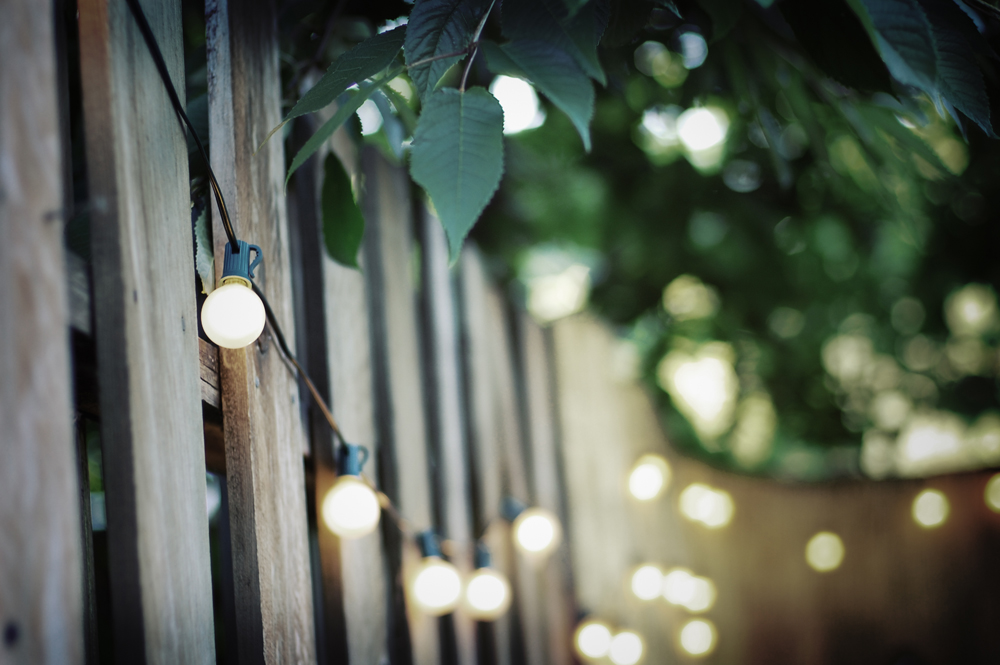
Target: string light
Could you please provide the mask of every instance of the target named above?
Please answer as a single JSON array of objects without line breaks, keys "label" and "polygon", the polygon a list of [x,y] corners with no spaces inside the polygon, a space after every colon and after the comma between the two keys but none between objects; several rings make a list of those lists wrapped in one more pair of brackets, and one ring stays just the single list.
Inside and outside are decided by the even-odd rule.
[{"label": "string light", "polygon": [[466,585],[465,596],[465,606],[470,616],[478,621],[493,621],[507,612],[511,602],[511,589],[507,578],[500,572],[491,566],[491,558],[488,550],[480,543],[476,550],[476,571],[469,579]]},{"label": "string light", "polygon": [[611,641],[608,654],[611,661],[616,665],[634,665],[639,662],[642,658],[644,650],[644,645],[641,637],[635,631],[621,631],[615,635]]},{"label": "string light", "polygon": [[[255,341],[263,330],[266,316],[262,301],[252,290],[253,271],[262,259],[260,247],[237,240],[239,252],[234,254],[230,243],[225,246],[224,269],[219,286],[211,292],[202,307],[202,326],[207,336],[220,347],[235,349],[242,348]],[[251,250],[255,251],[256,257],[252,264],[249,259]]]},{"label": "string light", "polygon": [[717,594],[715,585],[709,578],[696,575],[686,568],[674,568],[663,577],[662,594],[665,600],[671,604],[683,607],[693,614],[708,611],[714,604]]},{"label": "string light", "polygon": [[340,476],[325,496],[322,505],[322,515],[324,522],[330,530],[342,538],[351,539],[360,538],[374,531],[379,522],[381,510],[376,494],[360,477],[363,466],[369,455],[367,448],[351,444],[342,444],[338,464]]},{"label": "string light", "polygon": [[658,455],[648,454],[639,458],[629,476],[629,490],[633,497],[641,501],[649,501],[659,496],[668,485],[671,477],[670,467],[665,459]]},{"label": "string light", "polygon": [[932,489],[926,489],[919,493],[914,500],[912,507],[912,517],[922,527],[929,529],[938,527],[946,521],[950,510],[947,498],[942,492]]},{"label": "string light", "polygon": [[518,514],[513,523],[513,530],[517,547],[525,554],[536,557],[546,557],[557,548],[561,541],[561,530],[558,520],[552,512],[542,508],[535,507],[524,510]]},{"label": "string light", "polygon": [[683,625],[679,634],[679,644],[686,653],[693,656],[706,656],[715,648],[717,633],[713,623],[704,619],[694,619]]},{"label": "string light", "polygon": [[987,506],[994,512],[1000,513],[1000,474],[995,474],[987,483],[984,492],[984,499]]},{"label": "string light", "polygon": [[731,521],[734,510],[734,505],[731,496],[725,491],[712,488],[702,483],[693,483],[683,490],[679,498],[680,512],[689,520],[701,523],[710,529],[715,529],[723,527]]},{"label": "string light", "polygon": [[835,533],[823,531],[816,534],[810,539],[806,547],[805,554],[808,565],[818,572],[828,572],[834,570],[840,566],[844,558],[845,550],[843,543],[839,536]]},{"label": "string light", "polygon": [[574,645],[581,658],[590,659],[604,658],[610,651],[612,640],[612,634],[608,625],[603,622],[595,620],[587,620],[580,624],[575,631],[574,640]]},{"label": "string light", "polygon": [[631,589],[634,595],[641,600],[647,601],[652,600],[660,596],[663,582],[663,572],[657,565],[647,564],[636,569],[632,575],[631,580]]},{"label": "string light", "polygon": [[462,588],[461,578],[455,566],[442,559],[437,537],[431,529],[420,534],[418,538],[423,558],[413,572],[410,585],[411,597],[416,606],[424,613],[433,616],[440,616],[452,612],[459,604]]}]

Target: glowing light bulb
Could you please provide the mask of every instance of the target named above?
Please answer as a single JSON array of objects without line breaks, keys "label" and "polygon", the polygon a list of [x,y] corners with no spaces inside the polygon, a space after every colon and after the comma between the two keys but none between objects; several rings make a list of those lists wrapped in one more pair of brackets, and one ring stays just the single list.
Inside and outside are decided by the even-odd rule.
[{"label": "glowing light bulb", "polygon": [[711,529],[721,528],[731,521],[734,510],[732,498],[728,493],[722,490],[717,490],[700,483],[695,483],[686,487],[679,497],[681,513],[689,520],[701,523]]},{"label": "glowing light bulb", "polygon": [[648,601],[658,597],[661,593],[663,578],[663,572],[658,566],[652,565],[644,565],[635,570],[631,578],[631,588],[634,595],[639,599]]},{"label": "glowing light bulb", "polygon": [[581,657],[591,659],[601,658],[609,654],[612,642],[612,635],[609,627],[604,622],[589,620],[579,625],[575,633],[574,642],[577,651]]},{"label": "glowing light bulb", "polygon": [[230,281],[224,279],[222,285],[212,291],[204,302],[201,312],[203,330],[211,341],[224,348],[242,348],[255,341],[261,334],[265,321],[265,311],[261,300],[241,278],[228,278]]},{"label": "glowing light bulb", "polygon": [[470,617],[480,621],[492,621],[503,615],[509,608],[512,596],[510,586],[505,576],[494,568],[479,568],[469,579],[466,585],[465,598],[465,605]]},{"label": "glowing light bulb", "polygon": [[639,635],[632,631],[623,631],[616,634],[611,641],[608,654],[612,662],[616,665],[633,665],[639,662],[642,657],[644,649],[643,641]]},{"label": "glowing light bulb", "polygon": [[698,152],[710,149],[720,144],[725,140],[729,123],[727,115],[719,109],[701,107],[686,110],[677,118],[677,129],[679,137],[687,149],[693,152]]},{"label": "glowing light bulb", "polygon": [[995,474],[988,482],[985,489],[984,494],[985,501],[987,505],[992,511],[1000,513],[1000,474]]},{"label": "glowing light bulb", "polygon": [[816,534],[810,539],[806,547],[805,554],[808,565],[818,572],[829,572],[839,567],[843,560],[845,552],[843,542],[837,534],[823,531]]},{"label": "glowing light bulb", "polygon": [[682,649],[688,654],[695,656],[704,656],[709,654],[714,648],[716,640],[716,629],[710,621],[702,619],[695,619],[686,623],[680,630],[679,643]]},{"label": "glowing light bulb", "polygon": [[921,526],[928,529],[938,527],[946,521],[950,510],[947,498],[941,491],[930,489],[926,489],[919,493],[912,504],[912,517]]},{"label": "glowing light bulb", "polygon": [[638,460],[629,477],[629,490],[633,497],[641,501],[647,501],[659,496],[668,484],[670,479],[670,469],[665,459],[657,455],[644,455]]},{"label": "glowing light bulb", "polygon": [[460,600],[462,586],[459,574],[456,567],[437,556],[429,556],[424,558],[413,576],[413,580],[411,585],[412,597],[416,604],[424,613],[434,616],[440,616],[455,610]]},{"label": "glowing light bulb", "polygon": [[366,483],[356,476],[343,474],[333,485],[324,498],[322,505],[322,514],[324,522],[330,530],[342,538],[353,539],[362,537],[372,532],[379,523],[381,509],[375,493]]},{"label": "glowing light bulb", "polygon": [[662,595],[669,603],[683,607],[693,613],[707,612],[714,604],[717,593],[714,583],[708,578],[694,575],[686,568],[675,568],[663,577],[662,590]]},{"label": "glowing light bulb", "polygon": [[501,75],[496,78],[490,86],[489,91],[501,105],[503,112],[503,133],[507,135],[514,134],[541,126],[545,119],[545,114],[540,105],[538,97],[532,85],[521,79]]},{"label": "glowing light bulb", "polygon": [[539,508],[529,508],[520,513],[513,524],[516,545],[526,554],[537,556],[547,556],[559,545],[561,538],[561,530],[557,519],[550,511]]}]

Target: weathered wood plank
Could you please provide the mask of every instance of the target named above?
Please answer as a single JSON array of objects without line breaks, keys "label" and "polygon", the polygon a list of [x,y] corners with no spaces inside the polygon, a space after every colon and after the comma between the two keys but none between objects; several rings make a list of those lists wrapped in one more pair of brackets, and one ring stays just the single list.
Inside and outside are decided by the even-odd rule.
[{"label": "weathered wood plank", "polygon": [[[85,0],[78,5],[90,200],[95,323],[101,415],[116,658],[124,662],[214,662],[213,618],[198,363],[197,326],[189,215],[189,184],[185,138],[133,16],[120,0]],[[184,91],[180,2],[143,3],[177,89]]]},{"label": "weathered wood plank", "polygon": [[0,391],[0,530],[0,629],[6,638],[0,656],[5,664],[76,664],[84,661],[82,555],[75,445],[72,429],[67,305],[62,234],[63,191],[52,5],[15,0],[3,2],[0,28],[0,150],[0,280],[5,285],[0,294]]},{"label": "weathered wood plank", "polygon": [[[220,375],[236,606],[236,627],[240,663],[315,662],[315,641],[302,449],[306,446],[297,383],[267,330],[257,342],[244,349],[220,351]],[[274,139],[253,155],[271,128],[280,122],[280,83],[275,9],[272,2],[229,3],[225,0],[210,0],[206,5],[209,78],[209,117],[212,161],[240,238],[261,246],[264,257],[256,281],[267,296],[290,344],[295,340],[287,219],[283,194],[284,166],[282,141]],[[226,238],[216,209],[213,218],[216,257],[222,255]]]},{"label": "weathered wood plank", "polygon": [[[373,148],[362,152],[362,166],[366,187],[363,203],[367,223],[365,244],[366,272],[372,305],[372,326],[377,374],[377,416],[382,486],[417,532],[433,526],[420,349],[415,281],[412,207],[409,180],[404,170],[390,166]],[[417,665],[428,665],[439,662],[438,620],[421,614],[415,607],[406,607],[404,618],[397,588],[389,641],[396,648],[405,649],[406,643],[412,647],[412,661]],[[402,579],[420,559],[414,542],[405,539],[400,543]],[[391,555],[394,549],[392,541],[387,538],[387,548]]]},{"label": "weathered wood plank", "polygon": [[[446,237],[440,222],[431,212],[424,209],[421,227],[425,333],[429,380],[431,436],[436,448],[435,483],[438,515],[441,522],[442,536],[457,543],[450,558],[464,577],[472,573],[475,536],[472,527],[470,477],[466,442],[462,395],[461,348],[455,296]],[[461,606],[452,616],[455,635],[456,663],[472,665],[476,660],[475,624]]]}]

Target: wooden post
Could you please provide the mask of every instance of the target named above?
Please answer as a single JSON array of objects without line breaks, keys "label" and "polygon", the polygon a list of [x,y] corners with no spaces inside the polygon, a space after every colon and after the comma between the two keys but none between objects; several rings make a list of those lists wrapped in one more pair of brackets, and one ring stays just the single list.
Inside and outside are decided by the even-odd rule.
[{"label": "wooden post", "polygon": [[[220,351],[220,393],[223,414],[236,610],[236,629],[240,663],[315,662],[315,643],[303,458],[305,439],[299,404],[298,383],[267,329],[258,341],[244,349]],[[270,130],[280,122],[280,84],[275,10],[272,2],[229,3],[225,0],[210,0],[206,3],[209,80],[209,117],[212,161],[239,237],[261,247],[264,259],[255,279],[270,302],[290,344],[294,344],[295,336],[289,255],[289,236],[283,192],[284,165],[282,140],[278,136],[253,155]],[[216,257],[222,256],[226,239],[217,210],[212,210]],[[219,276],[223,264],[215,261]]]},{"label": "wooden post", "polygon": [[0,132],[0,280],[0,372],[4,377],[0,389],[0,533],[0,662],[15,664],[78,664],[84,661],[83,612],[78,488],[71,411],[67,305],[62,236],[63,193],[52,4],[15,0],[3,2],[0,30]]},{"label": "wooden post", "polygon": [[[121,662],[173,662],[212,663],[215,659],[203,441],[186,139],[134,18],[121,0],[82,0],[79,5],[80,41],[90,199],[95,322],[102,433],[116,658]],[[180,2],[143,3],[177,90],[184,91]]]},{"label": "wooden post", "polygon": [[[376,415],[379,426],[379,462],[383,488],[411,524],[414,531],[422,531],[433,526],[426,432],[415,282],[412,203],[409,178],[403,169],[391,167],[373,148],[362,152],[362,168],[367,188],[363,202],[367,224],[365,243],[366,272],[372,305],[372,329],[377,370]],[[393,662],[405,662],[409,657],[417,665],[428,665],[439,662],[438,621],[406,605],[402,589],[398,587],[393,592],[393,614],[389,635],[389,643],[401,652],[392,654]],[[405,537],[399,542],[393,542],[394,535],[385,540],[390,557],[402,555],[402,561],[392,561],[391,566],[404,584],[408,570],[420,560],[414,541]],[[383,533],[394,534],[395,526],[387,525]],[[405,653],[408,644],[412,647],[412,655]]]},{"label": "wooden post", "polygon": [[[462,394],[461,349],[455,297],[446,236],[438,218],[425,209],[421,220],[426,344],[429,387],[431,394],[430,421],[436,456],[437,507],[443,536],[457,543],[450,554],[452,561],[466,577],[473,571],[474,536],[472,526],[470,476],[467,456]],[[461,607],[451,616],[455,632],[456,662],[463,665],[476,663],[475,624]]]}]

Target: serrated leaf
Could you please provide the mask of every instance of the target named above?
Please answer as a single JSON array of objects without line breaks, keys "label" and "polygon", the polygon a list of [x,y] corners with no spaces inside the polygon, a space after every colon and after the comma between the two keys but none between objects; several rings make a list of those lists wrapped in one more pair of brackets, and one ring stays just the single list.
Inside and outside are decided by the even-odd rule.
[{"label": "serrated leaf", "polygon": [[591,148],[589,125],[593,115],[595,93],[591,83],[570,56],[550,43],[534,40],[518,40],[500,46],[484,41],[481,46],[491,71],[529,80],[547,97],[570,118],[580,135],[587,153]]},{"label": "serrated leaf", "polygon": [[976,54],[990,51],[969,17],[955,3],[930,0],[848,0],[874,36],[874,40],[891,74],[902,83],[920,88],[937,101],[941,97],[975,122],[990,136],[995,136],[990,118],[990,107],[981,72],[976,61]]},{"label": "serrated leaf", "polygon": [[321,190],[321,203],[323,238],[327,252],[332,259],[346,267],[359,268],[357,257],[364,233],[365,221],[362,213],[356,202],[350,178],[337,155],[331,152],[324,161],[324,178]]},{"label": "serrated leaf", "polygon": [[440,89],[429,97],[421,114],[413,142],[410,171],[413,178],[429,194],[448,237],[451,259],[456,261],[464,240],[498,187],[503,171],[503,116],[501,106],[485,88],[475,87],[463,93],[453,88]]},{"label": "serrated leaf", "polygon": [[403,96],[389,85],[380,88],[380,92],[385,94],[396,110],[408,133],[412,134],[415,130],[417,122],[417,115]]},{"label": "serrated leaf", "polygon": [[513,41],[538,41],[547,42],[571,56],[586,74],[605,86],[607,81],[597,53],[597,47],[607,25],[606,4],[593,0],[585,5],[574,16],[562,17],[563,9],[558,0],[504,0],[502,7],[502,29],[504,36]]},{"label": "serrated leaf", "polygon": [[372,97],[383,119],[381,130],[388,147],[397,160],[401,159],[403,154],[402,142],[405,140],[407,132],[399,117],[393,113],[393,106],[387,97],[383,94],[387,87],[385,87],[375,93]]},{"label": "serrated leaf", "polygon": [[207,294],[214,290],[215,280],[214,255],[213,245],[208,233],[207,206],[201,212],[195,221],[194,227],[196,270],[201,280],[203,292]]},{"label": "serrated leaf", "polygon": [[381,84],[369,84],[363,86],[340,105],[334,115],[313,134],[296,154],[289,168],[286,178],[285,185],[287,185],[293,173],[307,161],[333,134],[346,120],[350,118],[371,95],[379,88]]},{"label": "serrated leaf", "polygon": [[406,64],[410,67],[409,74],[422,100],[433,92],[437,83],[451,65],[461,59],[461,55],[438,60],[413,67],[420,61],[450,53],[467,50],[474,36],[478,25],[492,5],[491,0],[418,0],[409,16],[404,51]]}]

